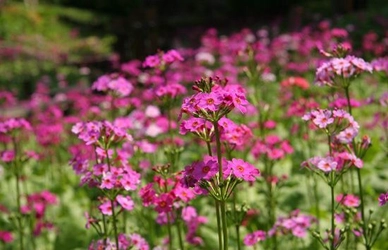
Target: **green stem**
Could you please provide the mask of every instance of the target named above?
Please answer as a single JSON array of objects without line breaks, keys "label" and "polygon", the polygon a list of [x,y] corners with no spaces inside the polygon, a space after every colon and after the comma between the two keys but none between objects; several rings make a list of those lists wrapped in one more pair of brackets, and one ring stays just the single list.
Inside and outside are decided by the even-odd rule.
[{"label": "green stem", "polygon": [[226,212],[225,200],[220,202],[221,210],[222,227],[223,231],[223,238],[224,242],[223,243],[223,248],[224,250],[228,250],[228,234],[227,229]]},{"label": "green stem", "polygon": [[172,237],[171,226],[171,222],[169,213],[167,211],[167,221],[168,225],[167,225],[169,240],[169,248],[167,249],[172,250]]},{"label": "green stem", "polygon": [[235,226],[237,241],[237,249],[240,250],[241,250],[240,235],[240,218],[238,217],[237,216],[236,202],[237,198],[237,193],[234,193],[233,196],[233,207],[234,217],[236,221],[234,222],[236,223]]},{"label": "green stem", "polygon": [[320,218],[321,220],[320,211],[320,200],[318,194],[318,183],[314,175],[313,178],[313,193],[315,202],[317,221],[317,229],[319,232],[320,228]]},{"label": "green stem", "polygon": [[103,226],[104,242],[104,246],[106,246],[107,242],[108,234],[107,227],[106,218],[104,214],[102,216]]},{"label": "green stem", "polygon": [[365,243],[364,243],[367,249],[369,249],[369,243],[367,235],[367,227],[365,219],[364,202],[363,192],[363,188],[361,178],[361,170],[358,168],[356,169],[357,173],[358,182],[360,201],[360,206],[362,223],[363,235]]},{"label": "green stem", "polygon": [[175,223],[177,230],[178,237],[179,241],[180,250],[184,250],[184,245],[181,233],[182,233],[181,230],[182,232],[181,227],[181,221],[177,219],[176,223]]},{"label": "green stem", "polygon": [[[331,248],[329,249],[334,250],[335,248],[335,205],[334,188],[333,184],[332,182],[330,186],[331,190],[331,233],[332,237],[331,242]],[[331,172],[331,180],[333,183],[333,172]]]},{"label": "green stem", "polygon": [[218,236],[219,246],[219,250],[222,250],[222,244],[223,246],[222,241],[223,243],[222,234],[221,217],[220,212],[220,205],[219,201],[215,200],[216,204],[216,210],[217,222]]},{"label": "green stem", "polygon": [[236,224],[235,229],[236,229],[237,241],[237,249],[240,250],[241,250],[240,235],[240,225]]},{"label": "green stem", "polygon": [[209,141],[206,141],[207,147],[208,152],[209,156],[212,156],[212,153],[211,146]]}]

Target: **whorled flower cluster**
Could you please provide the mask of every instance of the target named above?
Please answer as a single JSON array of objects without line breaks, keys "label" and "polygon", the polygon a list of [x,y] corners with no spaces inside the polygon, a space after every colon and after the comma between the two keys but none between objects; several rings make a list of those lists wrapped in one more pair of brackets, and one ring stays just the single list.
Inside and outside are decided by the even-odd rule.
[{"label": "whorled flower cluster", "polygon": [[224,116],[230,112],[235,108],[244,114],[247,110],[248,102],[245,96],[245,94],[240,87],[236,87],[232,85],[223,87],[221,85],[217,84],[211,79],[207,80],[201,80],[193,87],[197,92],[196,94],[184,99],[181,109],[181,113],[186,113],[192,116],[202,118],[212,122],[219,121]]},{"label": "whorled flower cluster", "polygon": [[372,66],[361,58],[349,55],[344,58],[333,58],[327,62],[323,63],[320,67],[317,68],[315,81],[317,85],[321,86],[325,85],[334,86],[338,86],[347,87],[342,85],[342,79],[349,79],[355,77],[364,72],[369,72],[371,73],[373,69]]},{"label": "whorled flower cluster", "polygon": [[326,131],[327,134],[331,135],[335,135],[335,138],[339,143],[346,144],[350,143],[358,134],[359,129],[359,125],[349,113],[343,110],[339,109],[332,110],[322,109],[318,109],[307,113],[301,118],[306,121],[310,121],[317,127]]}]

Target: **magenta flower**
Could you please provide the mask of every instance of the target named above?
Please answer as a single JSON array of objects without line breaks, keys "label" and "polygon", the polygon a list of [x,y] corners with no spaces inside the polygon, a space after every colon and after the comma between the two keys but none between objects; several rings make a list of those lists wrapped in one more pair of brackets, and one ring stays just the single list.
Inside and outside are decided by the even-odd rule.
[{"label": "magenta flower", "polygon": [[112,91],[122,97],[130,95],[133,90],[133,86],[129,81],[122,77],[116,74],[113,74],[109,75],[104,75],[100,77],[93,83],[92,88],[94,90],[100,91],[103,92]]},{"label": "magenta flower", "polygon": [[218,164],[216,160],[209,159],[209,160],[202,162],[198,162],[194,164],[193,165],[194,169],[192,174],[195,179],[198,180],[204,179],[205,180],[209,180],[215,176],[217,174],[218,170]]},{"label": "magenta flower", "polygon": [[386,193],[384,193],[380,194],[379,199],[378,197],[379,203],[380,207],[381,206],[385,205],[388,201],[388,192]]},{"label": "magenta flower", "polygon": [[111,173],[110,172],[106,172],[102,174],[104,175],[103,176],[101,182],[100,188],[103,189],[113,189],[115,185],[117,177]]},{"label": "magenta flower", "polygon": [[321,158],[318,162],[316,166],[319,169],[325,172],[330,172],[334,170],[336,170],[338,163],[331,157],[327,157],[325,158]]},{"label": "magenta flower", "polygon": [[244,244],[247,246],[253,246],[257,244],[258,242],[263,241],[266,239],[266,232],[261,230],[259,230],[247,235],[244,238]]},{"label": "magenta flower", "polygon": [[165,52],[162,57],[163,61],[167,63],[172,63],[176,61],[182,61],[184,60],[182,56],[175,50],[170,50],[166,52]]},{"label": "magenta flower", "polygon": [[230,161],[228,161],[228,167],[230,167],[232,171],[232,174],[237,178],[247,181],[253,181],[257,178],[256,177],[260,176],[260,171],[252,165],[240,159],[235,159],[235,158]]},{"label": "magenta flower", "polygon": [[352,56],[348,56],[344,58],[334,58],[329,61],[324,63],[317,69],[316,74],[316,78],[315,82],[320,86],[325,85],[334,86],[332,85],[337,85],[341,86],[341,82],[337,82],[341,77],[346,78],[350,78],[355,77],[364,72],[372,72],[372,66],[368,63],[363,60],[363,59]]},{"label": "magenta flower", "polygon": [[9,243],[13,241],[14,240],[13,236],[11,232],[7,231],[0,230],[0,241],[4,242],[5,243]]},{"label": "magenta flower", "polygon": [[102,214],[107,215],[112,215],[112,210],[111,201],[105,201],[105,202],[100,205],[99,204],[99,209]]},{"label": "magenta flower", "polygon": [[150,55],[149,57],[148,55],[143,63],[143,67],[146,67],[155,68],[159,66],[161,62],[158,55]]},{"label": "magenta flower", "polygon": [[198,216],[195,208],[191,206],[188,206],[182,209],[182,218],[185,222],[189,222]]},{"label": "magenta flower", "polygon": [[175,196],[182,200],[183,202],[187,202],[186,203],[195,198],[196,195],[192,189],[187,188],[183,187],[179,182],[174,189],[173,191],[174,191]]},{"label": "magenta flower", "polygon": [[360,200],[357,196],[350,194],[342,195],[344,194],[339,194],[338,196],[337,194],[336,201],[339,203],[347,207],[358,207],[360,204]]},{"label": "magenta flower", "polygon": [[125,210],[129,211],[133,210],[134,206],[134,203],[130,196],[117,195],[116,200]]},{"label": "magenta flower", "polygon": [[6,134],[11,132],[12,131],[22,129],[28,131],[32,130],[32,128],[29,122],[26,120],[22,118],[11,118],[0,123],[0,133]]},{"label": "magenta flower", "polygon": [[0,159],[4,162],[10,162],[14,161],[15,157],[15,152],[12,150],[6,150],[1,152],[0,153]]},{"label": "magenta flower", "polygon": [[172,211],[172,207],[174,199],[172,195],[170,194],[164,193],[155,199],[155,206],[156,204],[155,210],[159,213],[167,213],[171,211]]}]

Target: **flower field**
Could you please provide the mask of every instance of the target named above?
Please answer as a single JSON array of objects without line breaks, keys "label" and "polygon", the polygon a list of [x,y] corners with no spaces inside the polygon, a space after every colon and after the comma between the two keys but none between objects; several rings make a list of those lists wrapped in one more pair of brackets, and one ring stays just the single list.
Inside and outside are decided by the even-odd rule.
[{"label": "flower field", "polygon": [[293,33],[279,33],[270,29],[251,30],[245,29],[225,37],[212,28],[202,35],[200,47],[160,50],[142,60],[133,60],[122,63],[111,72],[106,72],[88,86],[81,84],[71,86],[64,77],[59,77],[55,92],[49,87],[52,82],[44,77],[36,83],[36,89],[29,99],[18,99],[18,93],[11,88],[4,88],[0,93],[0,249],[38,250],[51,249],[153,249],[157,250],[298,249],[388,249],[386,225],[388,193],[388,34],[364,33],[361,41],[353,39],[352,32],[346,29],[333,27],[326,20]]}]

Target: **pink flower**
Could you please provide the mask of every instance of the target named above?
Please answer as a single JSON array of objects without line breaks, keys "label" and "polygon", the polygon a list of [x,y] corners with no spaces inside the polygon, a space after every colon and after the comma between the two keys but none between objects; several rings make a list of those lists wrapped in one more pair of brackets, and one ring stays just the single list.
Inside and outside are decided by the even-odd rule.
[{"label": "pink flower", "polygon": [[213,177],[215,176],[218,171],[218,163],[214,160],[211,159],[204,162],[198,162],[193,164],[194,168],[193,172],[192,174],[195,179],[199,180],[203,179],[205,180],[209,180]]},{"label": "pink flower", "polygon": [[327,158],[322,158],[317,164],[317,168],[320,169],[325,172],[329,172],[335,170],[336,170],[338,163],[331,157],[325,157]]},{"label": "pink flower", "polygon": [[143,67],[147,67],[154,68],[158,67],[160,64],[160,60],[158,55],[150,55],[152,56],[147,56],[144,62],[143,63]]},{"label": "pink flower", "polygon": [[378,197],[379,203],[380,207],[381,206],[385,205],[388,201],[388,192],[386,193],[384,193],[380,194],[379,199]]},{"label": "pink flower", "polygon": [[100,210],[102,214],[107,215],[112,215],[112,210],[111,201],[107,201],[103,203],[99,206],[99,210]]},{"label": "pink flower", "polygon": [[188,206],[182,209],[182,219],[187,222],[190,222],[192,219],[197,217],[197,213],[195,208],[191,206]]},{"label": "pink flower", "polygon": [[13,237],[12,233],[8,231],[4,231],[0,230],[0,241],[4,242],[5,243],[9,243],[13,241]]},{"label": "pink flower", "polygon": [[247,235],[244,238],[244,244],[247,246],[252,246],[256,244],[261,241],[264,241],[266,238],[266,232],[261,230],[259,230]]},{"label": "pink flower", "polygon": [[324,128],[328,126],[328,125],[333,123],[334,122],[334,118],[331,117],[331,112],[326,111],[324,112],[318,112],[314,113],[315,117],[313,120],[314,124],[318,126],[320,128]]},{"label": "pink flower", "polygon": [[196,196],[193,190],[188,188],[183,187],[183,186],[179,184],[175,187],[174,192],[175,196],[179,198],[184,202],[188,202],[194,198]]},{"label": "pink flower", "polygon": [[350,194],[345,195],[341,194],[336,196],[336,201],[345,206],[350,207],[358,207],[360,204],[360,200],[357,196]]},{"label": "pink flower", "polygon": [[117,202],[126,210],[129,211],[133,210],[134,206],[134,203],[130,196],[128,196],[118,195],[116,198]]},{"label": "pink flower", "polygon": [[167,63],[171,63],[175,61],[182,61],[184,60],[182,56],[175,50],[170,50],[165,53],[164,53],[162,57],[165,62]]},{"label": "pink flower", "polygon": [[246,181],[254,181],[256,177],[260,176],[260,171],[252,165],[240,159],[235,159],[235,158],[228,162],[228,167],[230,167],[234,176],[235,176]]},{"label": "pink flower", "polygon": [[104,174],[103,172],[103,176],[100,187],[102,189],[113,189],[115,185],[116,181],[116,176],[109,172],[105,172]]},{"label": "pink flower", "polygon": [[172,195],[164,193],[157,197],[155,203],[156,205],[155,210],[159,213],[167,213],[171,211],[172,209],[173,202],[174,200]]},{"label": "pink flower", "polygon": [[0,153],[0,159],[4,162],[12,162],[15,158],[15,152],[12,150],[6,150]]}]

